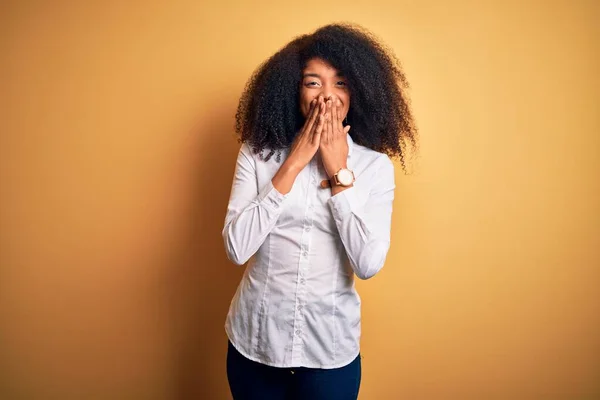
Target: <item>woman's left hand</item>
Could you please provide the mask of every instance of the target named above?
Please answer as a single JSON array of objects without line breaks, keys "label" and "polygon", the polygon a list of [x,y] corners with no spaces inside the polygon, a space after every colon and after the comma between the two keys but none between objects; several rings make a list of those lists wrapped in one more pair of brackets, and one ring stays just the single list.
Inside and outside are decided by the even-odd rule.
[{"label": "woman's left hand", "polygon": [[347,168],[348,147],[347,138],[347,134],[351,126],[344,127],[342,123],[343,118],[341,114],[341,104],[338,98],[332,97],[326,101],[325,120],[325,124],[321,135],[319,149],[325,170],[329,179],[342,168]]}]

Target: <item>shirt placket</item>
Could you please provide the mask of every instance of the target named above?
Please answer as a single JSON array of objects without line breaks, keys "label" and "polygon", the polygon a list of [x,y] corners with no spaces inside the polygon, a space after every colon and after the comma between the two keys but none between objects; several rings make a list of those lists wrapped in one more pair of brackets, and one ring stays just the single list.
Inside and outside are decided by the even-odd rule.
[{"label": "shirt placket", "polygon": [[302,362],[302,358],[305,338],[304,321],[304,315],[306,303],[307,289],[307,278],[310,267],[309,261],[310,255],[310,249],[313,225],[315,192],[317,188],[317,168],[316,157],[314,157],[309,164],[309,182],[306,195],[302,231],[300,243],[300,253],[298,269],[297,282],[292,348],[292,363],[297,364]]}]

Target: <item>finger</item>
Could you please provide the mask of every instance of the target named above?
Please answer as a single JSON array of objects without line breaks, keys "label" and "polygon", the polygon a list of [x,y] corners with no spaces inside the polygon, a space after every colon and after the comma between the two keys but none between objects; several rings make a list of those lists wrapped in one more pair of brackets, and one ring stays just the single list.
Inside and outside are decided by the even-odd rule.
[{"label": "finger", "polygon": [[332,98],[332,103],[331,110],[332,110],[331,114],[332,118],[331,122],[332,128],[332,134],[335,136],[337,133],[337,122],[338,118],[337,113],[337,99],[333,97]]},{"label": "finger", "polygon": [[322,113],[322,108],[321,99],[320,97],[314,99],[315,103],[313,111],[313,114],[311,114],[311,122],[310,120],[308,125],[307,123],[306,130],[306,134],[309,135],[309,140],[312,136],[314,131],[318,123],[319,117]]},{"label": "finger", "polygon": [[312,121],[313,124],[314,123],[315,111],[317,108],[316,99],[313,99],[310,104],[309,112],[306,118],[305,125],[308,128]]},{"label": "finger", "polygon": [[315,145],[320,144],[320,143],[322,136],[322,132],[324,124],[324,115],[320,114],[313,133],[312,140],[313,145]]},{"label": "finger", "polygon": [[343,115],[342,108],[342,104],[340,100],[338,98],[338,126],[340,131],[342,131],[344,126],[343,123],[344,116]]},{"label": "finger", "polygon": [[325,114],[326,110],[326,106],[325,99],[322,97],[324,96],[319,96],[319,115],[323,116]]},{"label": "finger", "polygon": [[334,116],[335,108],[333,100],[329,100],[328,103],[328,110],[327,112],[329,117],[327,126],[328,128],[328,143],[332,143],[335,139],[335,120]]},{"label": "finger", "polygon": [[308,116],[310,116],[314,110],[317,104],[317,100],[315,97],[310,103],[308,114]]},{"label": "finger", "polygon": [[318,111],[317,99],[313,99],[311,102],[311,106],[310,111],[303,133],[309,133],[311,132],[316,119],[316,117],[318,114],[317,109]]},{"label": "finger", "polygon": [[318,98],[314,100],[316,100],[314,112],[314,114],[315,112],[313,125],[311,127],[310,133],[312,134],[317,125],[319,120],[319,116],[323,114],[322,109],[323,111],[323,105],[321,102],[320,98]]},{"label": "finger", "polygon": [[319,111],[319,105],[318,98],[316,98],[311,101],[311,113],[310,115],[313,122],[316,120],[316,116],[318,115]]},{"label": "finger", "polygon": [[325,120],[324,124],[325,124],[324,128],[325,134],[324,136],[325,144],[327,144],[331,143],[332,138],[331,125],[331,117],[330,108],[328,105],[328,111],[325,115]]},{"label": "finger", "polygon": [[324,113],[325,108],[325,104],[322,96],[319,96],[318,101],[318,113],[313,132],[312,133],[312,144],[320,144],[322,136],[321,136],[325,120]]},{"label": "finger", "polygon": [[336,137],[337,136],[342,133],[342,128],[340,120],[341,111],[340,108],[340,103],[339,99],[335,98],[333,104],[332,103],[333,117],[332,123],[333,133]]},{"label": "finger", "polygon": [[325,115],[326,105],[323,96],[319,96],[319,110],[317,119],[317,123],[315,125],[315,129],[313,133],[313,143],[320,143],[322,136],[323,129],[325,125],[326,120],[325,119]]}]

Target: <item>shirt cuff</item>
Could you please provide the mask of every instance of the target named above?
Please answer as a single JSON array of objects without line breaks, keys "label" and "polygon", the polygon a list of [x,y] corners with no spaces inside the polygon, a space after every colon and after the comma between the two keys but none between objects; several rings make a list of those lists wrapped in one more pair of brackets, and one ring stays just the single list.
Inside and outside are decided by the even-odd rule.
[{"label": "shirt cuff", "polygon": [[270,179],[267,184],[263,188],[257,198],[258,203],[265,206],[273,211],[278,211],[284,201],[288,196],[288,194],[283,194],[278,191],[273,185]]},{"label": "shirt cuff", "polygon": [[335,219],[342,220],[348,213],[356,212],[362,208],[366,202],[362,197],[356,187],[354,186],[342,191],[331,197],[328,201],[332,212]]}]

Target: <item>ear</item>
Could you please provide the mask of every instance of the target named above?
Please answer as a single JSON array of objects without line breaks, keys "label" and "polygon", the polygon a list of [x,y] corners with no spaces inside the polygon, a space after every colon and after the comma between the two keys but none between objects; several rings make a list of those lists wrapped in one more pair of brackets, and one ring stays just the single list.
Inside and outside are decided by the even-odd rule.
[{"label": "ear", "polygon": [[351,125],[346,125],[348,126],[345,126],[343,130],[346,135],[349,131],[351,127],[349,126]]}]

